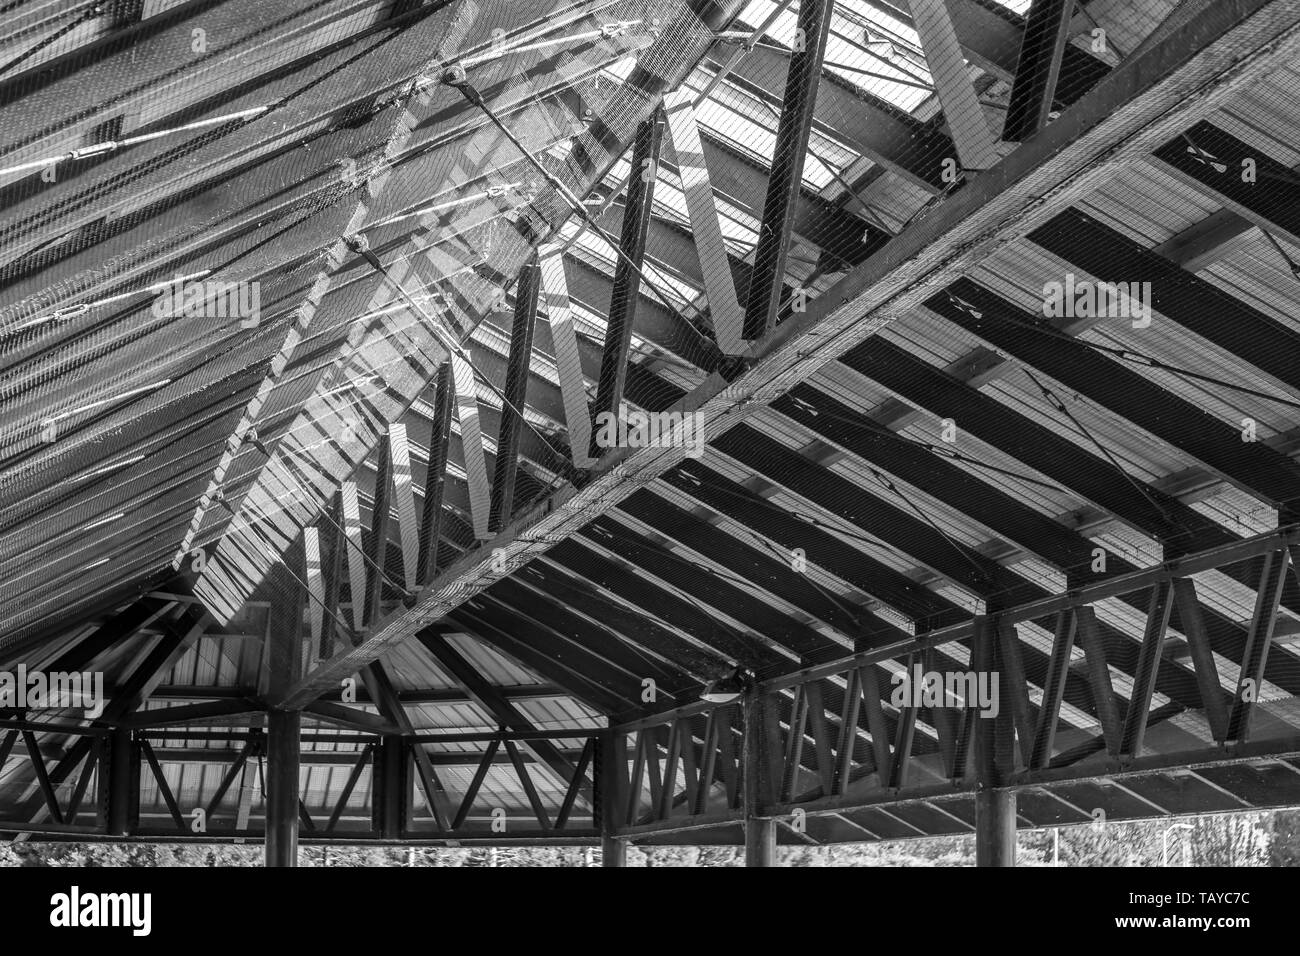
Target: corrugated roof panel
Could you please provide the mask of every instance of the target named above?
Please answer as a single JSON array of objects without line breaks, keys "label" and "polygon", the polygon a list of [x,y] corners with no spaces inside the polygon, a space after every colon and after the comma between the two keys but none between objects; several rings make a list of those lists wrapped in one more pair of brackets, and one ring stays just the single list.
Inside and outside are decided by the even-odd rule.
[{"label": "corrugated roof panel", "polygon": [[1217,211],[1221,206],[1203,190],[1195,188],[1172,176],[1156,163],[1144,162],[1124,167],[1079,201],[1076,206],[1111,227],[1151,247],[1157,246]]}]

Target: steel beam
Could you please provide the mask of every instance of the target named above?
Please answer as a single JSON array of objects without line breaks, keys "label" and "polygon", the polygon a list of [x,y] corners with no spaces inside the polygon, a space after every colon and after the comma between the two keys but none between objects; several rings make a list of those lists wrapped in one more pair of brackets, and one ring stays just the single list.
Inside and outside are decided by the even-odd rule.
[{"label": "steel beam", "polygon": [[438,546],[441,535],[441,526],[450,436],[451,415],[454,401],[450,362],[445,362],[439,369],[436,379],[433,423],[423,499],[420,533],[420,551],[417,577],[422,586],[435,577],[438,569]]},{"label": "steel beam", "polygon": [[548,245],[539,250],[541,290],[558,378],[564,420],[568,433],[571,456],[575,467],[584,468],[593,462],[588,452],[591,440],[591,417],[578,338],[575,326],[566,272],[566,258],[559,245]]},{"label": "steel beam", "polygon": [[1292,547],[1269,552],[1266,556],[1256,590],[1256,599],[1250,627],[1249,639],[1242,660],[1236,691],[1228,717],[1226,739],[1236,741],[1246,741],[1249,736],[1255,703],[1259,700],[1269,651],[1273,641],[1273,634],[1282,590],[1287,578],[1289,561],[1296,548]]},{"label": "steel beam", "polygon": [[516,477],[518,468],[520,431],[524,424],[523,416],[533,347],[533,333],[541,283],[538,261],[535,254],[519,271],[515,291],[514,318],[511,333],[496,454],[489,521],[489,531],[498,532],[507,523],[513,511]]},{"label": "steel beam", "polygon": [[494,601],[484,601],[476,608],[458,609],[442,628],[444,632],[461,631],[504,651],[544,678],[553,681],[563,681],[574,698],[605,714],[616,714],[632,708],[640,693],[639,685],[615,667],[589,650],[578,646],[534,621],[523,619],[515,612]]},{"label": "steel beam", "polygon": [[[394,422],[389,426],[390,460],[392,472],[392,494],[397,515],[398,531],[403,570],[403,583],[408,592],[413,593],[418,585],[419,528],[416,522],[413,481],[411,467],[411,446],[408,439],[406,425],[402,422]],[[312,613],[320,613],[318,606],[312,608]]]},{"label": "steel beam", "polygon": [[841,601],[833,600],[822,590],[810,583],[806,575],[793,571],[790,564],[779,560],[767,551],[741,540],[690,511],[675,505],[649,490],[641,490],[627,497],[617,509],[679,544],[700,554],[718,556],[730,571],[799,610],[860,641],[873,644],[872,635],[900,636],[902,632],[861,608],[849,608]]},{"label": "steel beam", "polygon": [[679,491],[750,528],[759,529],[763,536],[791,553],[796,548],[803,548],[808,561],[824,569],[913,619],[930,621],[936,627],[967,615],[947,599],[919,585],[904,575],[835,536],[777,508],[772,507],[752,492],[699,462],[687,460],[676,470],[665,473],[662,479]]},{"label": "steel beam", "polygon": [[786,263],[794,220],[794,204],[800,189],[834,0],[800,0],[796,33],[802,40],[801,47],[791,54],[773,152],[773,157],[755,253],[743,328],[744,338],[753,340],[764,336],[776,326],[785,281]]},{"label": "steel beam", "polygon": [[342,490],[334,494],[325,512],[328,517],[322,528],[325,542],[322,552],[322,566],[324,585],[322,598],[324,615],[317,659],[328,659],[334,652],[334,644],[337,633],[341,608],[341,598],[343,582],[344,552],[348,546],[343,521]]},{"label": "steel beam", "polygon": [[[1068,209],[1028,235],[1029,240],[1102,281],[1115,282],[1133,275],[1151,283],[1151,304],[1154,311],[1263,371],[1295,395],[1300,395],[1300,344],[1291,326],[1257,309],[1213,283],[1174,264],[1147,247],[1080,210]],[[1300,199],[1300,177],[1287,171],[1285,175],[1297,181],[1284,190],[1285,199],[1273,206],[1275,216],[1287,215],[1280,210],[1294,210]],[[1267,201],[1248,192],[1252,203]],[[1300,246],[1300,241],[1283,232],[1284,238]],[[1296,213],[1295,226],[1300,231],[1300,213]]]},{"label": "steel beam", "polygon": [[[887,249],[847,272],[803,313],[792,316],[750,351],[755,362],[731,382],[713,376],[692,393],[685,408],[700,411],[706,432],[718,430],[722,417],[764,404],[904,311],[911,309],[1006,242],[1015,241],[1112,173],[1114,167],[1146,153],[1227,100],[1237,88],[1291,60],[1300,44],[1296,31],[1300,11],[1269,0],[1225,0],[1212,6],[1141,57],[1124,64],[1041,134],[1004,158],[996,175],[984,176],[948,197],[939,209],[894,239]],[[508,549],[507,570],[511,570],[632,493],[634,481],[646,481],[676,463],[680,450],[651,448],[606,457],[582,489],[565,487],[512,521],[493,544]],[[413,607],[392,613],[360,646],[323,664],[288,691],[280,703],[298,705],[333,687],[338,679],[451,611],[501,577],[489,552],[466,555],[422,590]]]},{"label": "steel beam", "polygon": [[[635,135],[631,158],[632,176],[628,184],[621,232],[611,300],[608,309],[602,357],[595,402],[595,414],[609,413],[617,417],[626,381],[628,356],[638,302],[642,267],[652,210],[653,196],[662,139],[661,116],[656,112],[640,124]],[[589,454],[593,459],[601,456],[593,432]]]},{"label": "steel beam", "polygon": [[453,353],[450,358],[455,397],[455,405],[462,445],[462,466],[465,470],[469,494],[470,512],[476,538],[483,539],[489,537],[488,522],[490,507],[490,489],[486,467],[484,443],[475,369],[463,356]]},{"label": "steel beam", "polygon": [[[940,161],[944,155],[954,155],[951,139],[938,127],[923,123],[904,111],[866,91],[855,89],[846,79],[823,69],[814,110],[814,121],[819,133],[836,140],[893,172],[912,185],[936,194],[943,190]],[[734,66],[729,78],[747,91],[766,100],[776,100],[780,91],[774,79],[788,74],[793,54],[764,43],[756,45]],[[715,168],[715,158],[708,156],[711,170]]]},{"label": "steel beam", "polygon": [[1197,597],[1195,582],[1189,578],[1175,578],[1173,582],[1175,606],[1178,612],[1181,628],[1186,637],[1189,651],[1198,683],[1202,706],[1214,740],[1221,743],[1226,739],[1228,714],[1216,664]]},{"label": "steel beam", "polygon": [[[362,670],[362,677],[382,715],[396,728],[403,738],[412,739],[417,736],[400,696],[394,687],[382,662],[376,661]],[[434,769],[433,763],[424,747],[415,741],[412,746],[415,768],[431,814],[440,829],[446,829],[452,810],[446,792]]]},{"label": "steel beam", "polygon": [[[725,568],[726,572],[709,573],[704,566],[660,544],[606,515],[581,532],[582,537],[613,553],[652,577],[647,583],[652,586],[640,597],[629,593],[629,598],[646,610],[657,613],[662,605],[653,582],[661,581],[686,593],[730,618],[791,650],[803,660],[819,660],[836,653],[845,645],[830,639],[823,633],[782,612],[732,583],[733,559],[724,552],[701,552],[715,555],[713,560]],[[736,647],[744,653],[753,653],[743,650],[751,641],[743,640]],[[857,634],[850,632],[849,640]]]},{"label": "steel beam", "polygon": [[[991,7],[977,0],[949,0],[948,9],[962,47],[971,62],[1002,80],[1010,82],[1015,77],[1019,50],[1023,43],[1025,20],[1003,7]],[[1068,43],[1064,50],[1061,80],[1058,84],[1056,95],[1060,107],[1070,104],[1092,88],[1110,69],[1108,63]],[[867,0],[869,5],[909,26],[914,26],[914,22],[901,0]]]},{"label": "steel beam", "polygon": [[[961,429],[1070,489],[1107,512],[1157,539],[1170,538],[1186,531],[1185,522],[1190,520],[1204,529],[1216,527],[1213,522],[1171,497],[1151,488],[1144,494],[1127,482],[1119,480],[1109,464],[1063,436],[1060,431],[1043,425],[977,388],[962,383],[942,369],[914,355],[896,343],[882,337],[873,337],[841,357],[840,361],[937,418],[949,418],[961,424]],[[1168,512],[1176,512],[1177,523]]]},{"label": "steel beam", "polygon": [[1228,212],[1294,246],[1300,246],[1300,174],[1208,120],[1202,120],[1154,151],[1160,168],[1217,200]]},{"label": "steel beam", "polygon": [[[178,620],[167,625],[161,637],[128,678],[119,686],[118,693],[107,703],[97,725],[110,726],[121,722],[136,710],[179,657],[192,645],[208,620],[206,612],[190,606]],[[48,773],[51,786],[57,787],[72,773],[91,748],[91,737],[81,737]],[[26,807],[33,813],[41,813],[40,809],[32,807],[29,802]]]},{"label": "steel beam", "polygon": [[727,250],[723,238],[712,185],[695,116],[692,92],[683,88],[665,97],[666,130],[673,155],[676,160],[689,217],[690,229],[716,339],[721,350],[729,355],[743,350],[743,313],[738,300]]},{"label": "steel beam", "polygon": [[[49,671],[76,672],[85,670],[90,663],[107,650],[125,640],[140,630],[152,624],[174,606],[172,602],[145,596],[110,618],[85,637],[76,642],[45,667]],[[0,716],[13,716],[17,710],[0,710]],[[12,663],[20,659],[11,657],[6,660]],[[13,647],[7,647],[6,652],[13,652]]]},{"label": "steel beam", "polygon": [[[1115,597],[1175,579],[1237,563],[1282,547],[1289,547],[1300,542],[1300,528],[1293,526],[1228,545],[1169,561],[1157,567],[1137,570],[1097,583],[1081,586],[1046,598],[999,610],[997,616],[1004,623],[1013,624],[1071,609],[1080,609],[1107,598]],[[804,668],[796,674],[763,680],[759,686],[766,692],[788,689],[800,683],[844,672],[852,667],[900,657],[915,650],[939,646],[945,643],[969,639],[974,632],[974,623],[967,621],[857,653],[837,661]],[[1080,642],[1084,643],[1081,626]]]},{"label": "steel beam", "polygon": [[1003,595],[1010,604],[1036,595],[1040,589],[971,548],[958,545],[906,509],[906,505],[896,506],[763,433],[760,429],[742,423],[716,439],[711,447],[743,464],[777,485],[800,496],[885,542],[893,545],[936,573],[980,596]]},{"label": "steel beam", "polygon": [[[418,636],[419,641],[432,656],[481,708],[504,726],[525,733],[535,729],[529,720],[508,700],[486,681],[466,658],[442,634],[423,632]],[[522,740],[523,747],[561,781],[568,784],[573,782],[575,767],[551,742],[544,740]],[[592,803],[589,794],[581,798],[582,805],[589,807]]]},{"label": "steel beam", "polygon": [[[505,579],[491,597],[491,606],[503,610],[510,620],[501,622],[529,634],[552,654],[563,653],[561,661],[588,676],[597,678],[630,700],[639,699],[645,677],[656,679],[661,693],[675,695],[687,692],[694,682],[687,671],[665,662],[664,645],[682,648],[683,644],[652,622],[634,632],[637,640],[645,639],[644,647],[653,651],[653,655],[617,640],[615,630],[604,625],[604,619],[616,616],[623,622],[636,614],[634,609],[616,615],[612,606],[604,602],[572,608],[546,595],[546,584],[527,584],[525,580]],[[596,621],[588,617],[594,609],[597,616]],[[569,679],[569,686],[579,686]]]},{"label": "steel beam", "polygon": [[363,627],[370,627],[381,615],[385,577],[385,564],[391,517],[392,468],[390,435],[386,431],[380,440],[375,456],[377,468],[374,490],[374,501],[371,513],[370,541],[366,549],[368,575],[364,603],[365,610]]},{"label": "steel beam", "polygon": [[1242,442],[1239,429],[1159,386],[1149,378],[1079,342],[1045,331],[1038,319],[970,279],[964,277],[925,301],[926,307],[1024,363],[1040,371],[1187,453],[1232,484],[1271,503],[1290,501],[1300,480],[1300,466],[1260,442]]},{"label": "steel beam", "polygon": [[1075,5],[1074,0],[1034,0],[1028,11],[1002,139],[1017,142],[1027,139],[1047,125],[1053,106],[1065,51],[1069,42],[1071,21]]},{"label": "steel beam", "polygon": [[359,495],[355,481],[347,480],[340,484],[340,493],[343,535],[339,545],[345,549],[346,556],[351,614],[354,632],[360,634],[366,625],[365,610],[367,599],[367,568],[364,557],[365,552],[361,530]]},{"label": "steel beam", "polygon": [[[954,145],[957,159],[964,170],[977,171],[986,169],[998,160],[994,138],[975,90],[948,7],[948,0],[910,0],[913,23],[918,35]],[[1027,43],[1033,27],[1032,11],[1026,34]],[[1067,0],[1050,0],[1064,4]]]},{"label": "steel beam", "polygon": [[[764,646],[754,646],[748,635],[720,621],[691,602],[655,585],[653,580],[617,562],[606,559],[575,542],[566,542],[558,552],[550,552],[548,558],[584,580],[565,579],[547,567],[534,565],[520,576],[524,581],[604,623],[619,634],[692,673],[708,673],[723,669],[728,658],[756,667],[777,665],[783,657]],[[582,544],[593,541],[620,554],[617,542],[595,533]],[[587,581],[618,596],[627,606],[616,605],[592,590]],[[679,639],[674,631],[688,636],[689,640]],[[654,676],[649,668],[642,668],[646,676]]]}]

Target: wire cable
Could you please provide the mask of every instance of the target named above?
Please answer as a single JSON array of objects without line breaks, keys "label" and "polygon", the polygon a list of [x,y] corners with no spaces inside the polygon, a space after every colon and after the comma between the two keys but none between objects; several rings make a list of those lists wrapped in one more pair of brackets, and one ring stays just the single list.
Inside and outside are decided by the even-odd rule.
[{"label": "wire cable", "polygon": [[[631,538],[618,539],[621,544],[631,544],[657,556],[669,557],[690,568],[702,571],[747,590],[755,590],[764,593],[764,588],[757,583],[692,560],[675,552],[670,548],[660,547]],[[860,617],[838,600],[833,593],[823,587],[812,577],[804,578],[843,611],[857,626],[863,626]],[[614,535],[606,529],[592,526],[591,531],[612,540]],[[782,564],[786,564],[789,558],[784,556],[780,559]],[[764,541],[765,546],[770,547],[769,543]]]},{"label": "wire cable", "polygon": [[[57,41],[91,18],[101,14],[101,0],[93,0],[82,14],[2,66],[0,66],[0,75],[7,73],[34,55]],[[65,15],[72,10],[68,10],[61,15]]]},{"label": "wire cable", "polygon": [[683,315],[649,278],[646,273],[597,222],[582,200],[576,196],[566,184],[546,168],[505,124],[467,79],[460,77],[445,82],[459,89],[466,99],[481,110],[503,135],[507,137],[523,156],[546,180],[571,209],[594,231],[635,274],[656,299],[686,327],[692,331],[706,347],[715,345],[714,341],[708,337]]},{"label": "wire cable", "polygon": [[1065,416],[1074,426],[1078,433],[1087,439],[1098,449],[1114,470],[1118,473],[1171,524],[1185,532],[1189,530],[1179,521],[1174,518],[1163,504],[1153,497],[1143,483],[1138,482],[1128,471],[1121,466],[1111,453],[1081,421],[1073,414],[1059,397],[1035,376],[1028,366],[1020,365],[1021,369],[1040,391],[1045,401],[1057,411]]},{"label": "wire cable", "polygon": [[1271,231],[1264,229],[1260,230],[1286,264],[1293,277],[1300,281],[1300,265],[1288,255]]},{"label": "wire cable", "polygon": [[1153,368],[1220,387],[1300,410],[1300,403],[1210,375],[1175,366],[1131,348],[1103,345],[1070,335],[1047,323],[1031,322],[993,310],[985,314],[1009,324],[1029,329],[1073,345],[1086,347],[1100,353],[1110,354],[1132,364]]},{"label": "wire cable", "polygon": [[[253,538],[263,550],[265,556],[281,564],[284,568],[302,588],[309,598],[315,600],[353,643],[356,634],[323,600],[315,595],[307,582],[294,571],[283,554],[276,552],[273,543],[267,540],[260,526],[264,518],[260,518],[253,522],[245,521],[243,526],[253,533]],[[232,526],[238,517],[224,497],[217,500],[232,515]]]},{"label": "wire cable", "polygon": [[271,106],[259,106],[233,113],[193,122],[176,127],[117,140],[110,140],[72,150],[66,153],[41,158],[10,167],[0,169],[0,177],[39,168],[45,168],[65,162],[105,155],[120,149],[167,136],[224,123],[250,119],[275,108]]},{"label": "wire cable", "polygon": [[923,510],[918,506],[889,479],[872,466],[867,465],[868,470],[878,482],[902,501],[945,540],[976,572],[978,580],[990,585],[994,584],[985,568],[970,555],[967,550],[954,539]]},{"label": "wire cable", "polygon": [[[416,315],[424,319],[426,325],[447,351],[465,361],[477,378],[482,380],[518,418],[522,424],[527,425],[541,442],[554,454],[560,463],[569,463],[569,458],[558,451],[546,438],[485,374],[476,367],[468,350],[443,329],[435,317],[431,316],[408,290],[390,275],[380,260],[370,250],[363,237],[354,237],[349,244],[373,269],[390,283]],[[419,347],[408,335],[407,340]]]},{"label": "wire cable", "polygon": [[[329,513],[329,509],[321,508],[321,515],[347,544],[360,554],[365,563],[369,566],[388,583],[408,598],[415,597],[413,593],[407,590],[404,585],[396,581],[387,573],[386,569],[365,553],[364,549],[351,539],[344,528],[337,523]],[[313,496],[308,493],[295,472],[290,457],[291,450],[282,443],[277,448],[285,447],[288,453],[283,457],[285,464],[284,471],[294,483],[297,493],[308,500],[312,500]],[[248,438],[249,443],[259,450],[269,460],[273,455],[259,438]]]}]

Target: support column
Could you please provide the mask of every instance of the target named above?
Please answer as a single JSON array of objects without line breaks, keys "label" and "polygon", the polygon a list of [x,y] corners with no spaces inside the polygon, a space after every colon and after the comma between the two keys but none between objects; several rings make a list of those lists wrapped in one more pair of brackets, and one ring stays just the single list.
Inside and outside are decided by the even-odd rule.
[{"label": "support column", "polygon": [[[976,865],[980,867],[1014,866],[1016,854],[1016,798],[1014,790],[999,786],[1014,762],[1014,732],[1009,703],[1004,703],[995,716],[990,717],[977,713],[975,718],[976,830]],[[999,680],[1001,689],[1006,689],[995,619],[988,615],[978,615],[975,620],[972,648],[972,666],[977,672],[988,673],[990,682]],[[1000,693],[1000,700],[1009,701],[1010,694]]]},{"label": "support column", "polygon": [[[297,867],[297,850],[300,820],[299,770],[301,711],[272,709],[267,712],[266,781],[265,865],[269,867]],[[304,566],[302,545],[294,544],[283,555],[284,564],[273,569],[266,582],[266,592],[271,603],[266,667],[268,691],[273,695],[283,692],[301,673],[302,633],[305,595],[298,578],[288,568]]]},{"label": "support column", "polygon": [[769,867],[775,865],[776,847],[776,820],[759,817],[764,803],[771,799],[771,768],[766,709],[769,704],[760,694],[747,694],[744,703],[743,798],[745,846],[745,866],[750,867]]},{"label": "support column", "polygon": [[746,817],[745,826],[745,866],[750,867],[768,867],[775,866],[776,834],[776,820]]},{"label": "support column", "polygon": [[603,834],[601,843],[602,855],[602,867],[626,867],[627,845],[625,840],[608,834]]},{"label": "support column", "polygon": [[394,735],[385,735],[376,749],[373,774],[372,801],[374,829],[386,840],[398,840],[405,828],[408,804],[406,796],[411,785],[407,765],[411,755],[400,736]]},{"label": "support column", "polygon": [[624,804],[621,799],[624,789],[622,785],[625,760],[625,735],[609,731],[596,740],[594,773],[595,777],[594,802],[601,832],[602,867],[626,867],[627,842],[615,835],[619,821],[619,808]]},{"label": "support column", "polygon": [[271,710],[268,714],[268,730],[266,788],[266,867],[292,867],[297,865],[297,850],[299,827],[299,807],[300,711]]},{"label": "support column", "polygon": [[975,796],[976,860],[977,867],[1010,867],[1016,865],[1016,795],[1014,790],[1001,788],[977,791]]},{"label": "support column", "polygon": [[139,767],[130,728],[118,726],[113,729],[108,750],[107,785],[107,829],[109,834],[115,836],[127,836],[133,829],[138,817],[138,789]]}]

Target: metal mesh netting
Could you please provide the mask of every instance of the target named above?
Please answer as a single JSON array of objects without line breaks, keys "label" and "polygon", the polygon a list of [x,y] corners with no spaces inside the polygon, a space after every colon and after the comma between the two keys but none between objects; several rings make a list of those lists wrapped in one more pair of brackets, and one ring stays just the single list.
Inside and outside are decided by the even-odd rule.
[{"label": "metal mesh netting", "polygon": [[[672,409],[712,376],[737,376],[746,351],[1054,121],[1115,70],[1179,29],[1196,5],[911,0],[695,5],[624,1],[519,9],[519,4],[321,4],[267,13],[239,3],[76,6],[10,14],[0,72],[7,121],[0,151],[0,402],[0,572],[24,594],[0,606],[5,627],[23,627],[62,607],[72,591],[104,591],[165,563],[200,572],[199,593],[219,618],[234,613],[288,552],[288,580],[311,616],[356,633],[529,505],[584,479],[604,455],[590,414],[610,393],[608,352],[620,314],[627,340],[620,405],[637,412]],[[702,514],[736,550],[788,563],[799,552],[829,639],[817,654],[852,648],[837,601],[921,631],[1094,573],[1095,548],[1132,565],[1270,527],[1296,500],[1284,454],[1261,448],[1223,459],[1224,435],[1249,417],[1270,440],[1286,433],[1295,410],[1265,345],[1242,361],[1199,316],[1213,286],[1250,328],[1295,335],[1286,267],[1295,253],[1284,230],[1241,232],[1241,262],[1185,259],[1175,272],[1159,272],[1153,327],[1043,319],[1045,282],[1116,277],[1146,250],[1169,258],[1203,212],[1189,183],[1250,158],[1280,176],[1296,162],[1280,117],[1295,78],[1284,73],[1253,89],[1254,100],[1170,139],[1161,150],[793,390],[643,492],[614,521],[650,539]],[[259,318],[159,315],[153,306],[175,281],[258,283]],[[800,110],[789,89],[810,53],[820,55],[806,144],[781,121]],[[522,393],[509,355],[520,331],[513,314],[529,283],[539,302]],[[503,419],[522,417],[511,501],[494,503]],[[725,575],[741,570],[725,551],[692,551],[689,561]],[[1159,385],[1131,400],[1088,383],[1094,369],[1122,385]],[[1217,445],[1200,444],[1191,408],[1208,408]],[[783,176],[799,185],[779,220],[771,202]],[[1184,496],[1176,476],[1200,468],[1205,497]],[[84,14],[88,17],[12,67],[4,65]],[[549,575],[514,588],[524,598],[560,584]],[[1248,615],[1249,594],[1223,605]]]},{"label": "metal mesh netting", "polygon": [[[599,29],[579,16],[513,37],[481,17],[468,16],[437,58],[437,70],[460,61],[469,80],[465,97],[482,105],[452,133],[444,120],[465,103],[453,85],[428,83],[404,103],[386,154],[391,158],[369,176],[368,200],[350,224],[364,239],[335,247],[335,260],[309,300],[310,330],[333,329],[338,351],[314,384],[294,377],[293,351],[274,364],[259,397],[237,429],[184,539],[182,550],[208,568],[201,544],[215,532],[227,532],[199,591],[219,615],[235,609],[276,560],[276,556],[375,446],[386,426],[412,406],[450,352],[463,415],[458,418],[467,479],[483,510],[487,486],[483,440],[497,431],[489,410],[477,408],[476,395],[503,408],[502,381],[489,377],[479,355],[462,347],[488,311],[501,302],[532,247],[573,212],[573,200],[611,165],[667,83],[676,82],[713,35],[692,14],[671,4],[601,4]],[[410,495],[410,442],[402,435],[393,449],[386,436],[379,450],[403,455],[399,494]],[[539,463],[558,479],[568,475],[567,454],[542,440],[549,456]],[[621,62],[629,72],[628,83],[611,83],[604,71]],[[414,501],[405,500],[406,535],[413,533]],[[414,587],[413,568],[392,577]],[[660,45],[677,52],[635,57]]]}]

